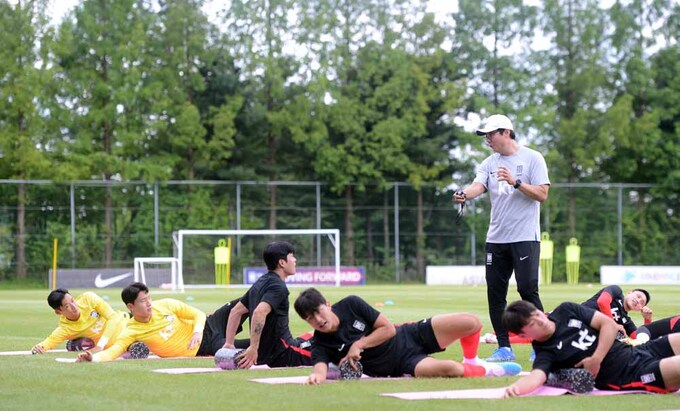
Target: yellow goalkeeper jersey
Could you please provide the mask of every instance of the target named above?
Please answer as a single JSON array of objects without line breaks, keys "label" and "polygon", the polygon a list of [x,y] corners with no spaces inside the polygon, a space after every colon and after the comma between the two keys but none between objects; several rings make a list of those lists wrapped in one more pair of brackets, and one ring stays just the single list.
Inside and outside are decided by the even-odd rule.
[{"label": "yellow goalkeeper jersey", "polygon": [[153,353],[161,357],[195,356],[200,344],[191,349],[187,348],[194,333],[202,333],[205,325],[206,315],[201,311],[175,299],[161,299],[153,302],[151,319],[145,323],[140,322],[132,318],[128,321],[126,329],[121,333],[114,344],[106,350],[93,355],[93,362],[102,362],[114,360],[125,352],[129,345],[137,341],[145,343]]},{"label": "yellow goalkeeper jersey", "polygon": [[80,318],[74,322],[61,315],[58,326],[45,340],[38,344],[46,350],[52,349],[64,341],[87,337],[91,339],[102,348],[110,347],[124,328],[129,317],[128,313],[113,310],[109,304],[96,294],[92,292],[86,292],[74,299],[80,311]]}]

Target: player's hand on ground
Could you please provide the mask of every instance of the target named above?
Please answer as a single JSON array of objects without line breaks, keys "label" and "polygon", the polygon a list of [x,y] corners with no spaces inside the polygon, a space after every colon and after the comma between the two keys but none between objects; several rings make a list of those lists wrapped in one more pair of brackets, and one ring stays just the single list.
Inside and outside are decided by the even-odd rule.
[{"label": "player's hand on ground", "polygon": [[322,375],[317,373],[312,373],[308,378],[306,382],[307,385],[316,385],[320,384],[324,382],[326,378]]},{"label": "player's hand on ground", "polygon": [[48,350],[46,350],[40,345],[36,345],[34,346],[33,346],[31,351],[33,355],[38,354],[43,354]]},{"label": "player's hand on ground", "polygon": [[506,387],[503,397],[503,398],[516,397],[521,395],[520,392],[519,387],[513,384],[513,385]]},{"label": "player's hand on ground", "polygon": [[642,308],[641,313],[642,316],[645,321],[647,322],[651,321],[653,316],[653,311],[648,307],[646,306]]},{"label": "player's hand on ground", "polygon": [[199,346],[201,342],[202,338],[202,333],[194,332],[196,333],[193,333],[192,337],[187,347],[190,350],[195,348]]},{"label": "player's hand on ground", "polygon": [[248,369],[252,366],[256,364],[258,355],[257,350],[250,346],[238,356],[236,358],[238,362],[238,367],[244,369]]},{"label": "player's hand on ground", "polygon": [[78,355],[76,358],[76,362],[91,362],[93,358],[92,353],[89,351],[85,351],[83,352],[78,354]]},{"label": "player's hand on ground", "polygon": [[601,361],[594,357],[590,356],[585,358],[576,364],[574,365],[579,368],[581,367],[584,368],[590,372],[594,377],[597,377],[601,365]]}]

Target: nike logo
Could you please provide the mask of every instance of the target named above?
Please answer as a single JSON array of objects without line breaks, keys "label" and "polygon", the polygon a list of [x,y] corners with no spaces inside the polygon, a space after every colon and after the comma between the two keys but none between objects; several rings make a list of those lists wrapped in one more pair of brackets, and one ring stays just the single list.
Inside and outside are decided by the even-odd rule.
[{"label": "nike logo", "polygon": [[527,256],[522,256],[524,257],[520,257],[520,261],[523,261],[529,257]]},{"label": "nike logo", "polygon": [[560,341],[557,345],[557,349],[560,350],[561,350],[562,346],[562,341]]},{"label": "nike logo", "polygon": [[338,351],[342,351],[344,349],[345,345],[344,343],[343,343],[338,350]]},{"label": "nike logo", "polygon": [[98,288],[105,288],[115,283],[133,275],[131,271],[130,272],[104,279],[101,273],[98,274],[95,279],[95,286]]}]

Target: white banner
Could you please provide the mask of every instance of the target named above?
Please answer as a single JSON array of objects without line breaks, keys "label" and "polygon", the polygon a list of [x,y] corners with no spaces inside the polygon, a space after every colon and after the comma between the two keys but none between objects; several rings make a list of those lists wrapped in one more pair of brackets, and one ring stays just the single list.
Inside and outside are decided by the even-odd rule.
[{"label": "white banner", "polygon": [[[486,285],[485,278],[486,269],[484,265],[475,266],[469,265],[458,265],[454,266],[426,266],[426,285]],[[510,279],[510,284],[516,284],[514,273]]]},{"label": "white banner", "polygon": [[601,284],[606,285],[616,284],[617,285],[675,285],[680,284],[680,266],[600,266],[600,276]]}]

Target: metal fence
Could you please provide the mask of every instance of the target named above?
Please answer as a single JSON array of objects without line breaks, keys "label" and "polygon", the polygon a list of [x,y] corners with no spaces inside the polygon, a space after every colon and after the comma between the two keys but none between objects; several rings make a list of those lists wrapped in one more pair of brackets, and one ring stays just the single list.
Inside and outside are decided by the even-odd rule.
[{"label": "metal fence", "polygon": [[[64,268],[94,268],[107,266],[104,258],[107,236],[114,246],[110,267],[131,267],[135,256],[172,256],[172,232],[181,229],[294,229],[337,228],[341,230],[342,265],[365,265],[369,282],[423,282],[425,265],[478,265],[484,263],[484,245],[490,206],[486,195],[471,202],[460,226],[454,223],[456,213],[450,190],[426,185],[417,191],[408,183],[392,183],[385,187],[355,187],[351,211],[345,196],[331,191],[328,185],[318,182],[277,182],[171,181],[162,183],[77,181],[69,182],[0,180],[0,278],[10,278],[16,274],[18,194],[20,185],[24,191],[25,232],[23,236],[28,276],[45,279],[52,264],[53,239],[59,239],[58,266]],[[556,248],[553,281],[565,280],[564,248],[573,235],[581,246],[581,279],[596,282],[600,265],[680,265],[679,205],[673,203],[659,188],[641,184],[589,184],[552,184],[549,199],[542,206],[542,230],[549,232]],[[298,265],[321,265],[329,262],[320,240],[298,243]],[[247,245],[237,242],[235,270],[247,265],[261,265],[261,244]],[[186,273],[212,270],[211,248],[195,252],[194,264],[184,269]],[[104,201],[107,191],[111,198],[111,232],[106,231]],[[352,230],[346,230],[350,220]]]}]

